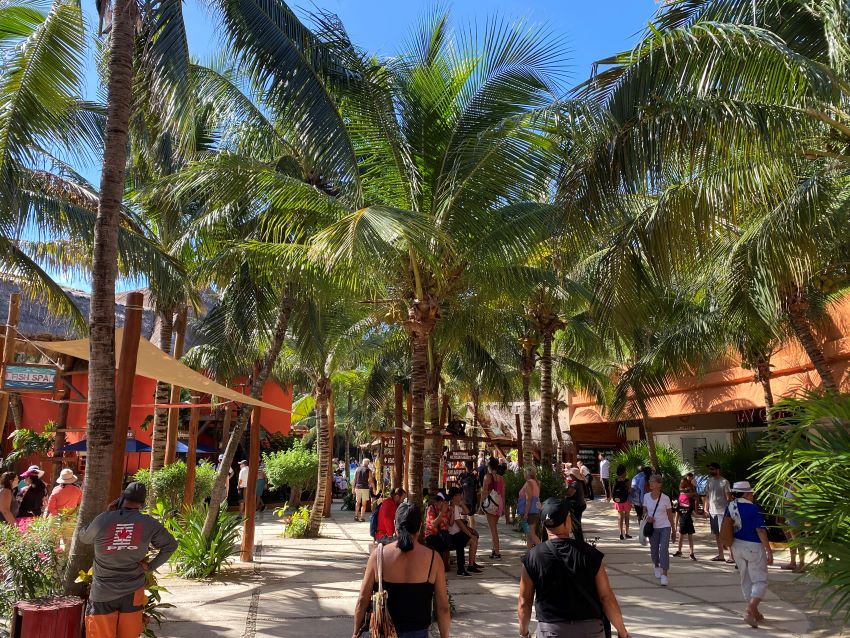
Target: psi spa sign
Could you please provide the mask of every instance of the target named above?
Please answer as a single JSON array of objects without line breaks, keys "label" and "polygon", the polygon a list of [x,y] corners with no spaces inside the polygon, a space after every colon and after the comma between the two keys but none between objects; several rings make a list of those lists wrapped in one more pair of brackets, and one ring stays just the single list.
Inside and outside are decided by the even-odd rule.
[{"label": "psi spa sign", "polygon": [[2,389],[6,391],[23,392],[53,392],[56,384],[58,371],[56,367],[47,365],[5,365],[2,383]]}]

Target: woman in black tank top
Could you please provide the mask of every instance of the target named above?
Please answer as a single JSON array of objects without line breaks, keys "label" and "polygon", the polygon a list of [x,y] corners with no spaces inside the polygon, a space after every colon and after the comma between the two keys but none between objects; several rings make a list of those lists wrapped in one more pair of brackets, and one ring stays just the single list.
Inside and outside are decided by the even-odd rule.
[{"label": "woman in black tank top", "polygon": [[[444,569],[442,560],[435,560],[436,552],[417,542],[422,522],[422,516],[419,508],[403,502],[396,511],[395,524],[398,540],[383,547],[383,583],[387,596],[387,608],[397,632],[398,638],[427,638],[431,620],[431,610],[435,607],[441,638],[448,638],[450,625],[450,614]],[[353,637],[360,636],[372,594],[378,589],[376,552],[369,558],[355,611]]]}]

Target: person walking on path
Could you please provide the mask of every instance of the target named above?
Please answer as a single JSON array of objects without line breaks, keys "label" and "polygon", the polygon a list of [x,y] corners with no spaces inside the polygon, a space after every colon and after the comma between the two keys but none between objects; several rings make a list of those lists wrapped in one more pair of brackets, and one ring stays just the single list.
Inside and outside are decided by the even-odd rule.
[{"label": "person walking on path", "polygon": [[390,497],[382,501],[378,513],[377,532],[376,530],[375,541],[385,543],[392,542],[395,538],[395,515],[399,504],[403,501],[406,494],[403,488],[398,487],[392,491]]},{"label": "person walking on path", "polygon": [[585,484],[585,498],[588,500],[593,500],[594,498],[592,486],[592,475],[590,470],[581,460],[577,461],[577,466],[580,471],[581,477]]},{"label": "person walking on path", "polygon": [[790,559],[789,563],[781,566],[781,570],[790,570],[796,572],[802,571],[805,567],[805,556],[803,546],[798,547],[794,541],[799,535],[797,522],[793,517],[792,504],[794,499],[791,482],[785,484],[783,495],[783,520],[785,527],[785,534],[789,544]]},{"label": "person walking on path", "polygon": [[584,536],[582,522],[582,517],[587,506],[585,492],[586,488],[586,484],[578,467],[574,467],[570,471],[568,478],[571,479],[567,487],[566,498],[571,501],[572,530],[574,538],[578,541],[584,542]]},{"label": "person walking on path", "polygon": [[498,526],[498,522],[505,510],[504,500],[505,490],[504,478],[498,473],[499,463],[495,457],[491,457],[488,466],[488,472],[484,479],[482,492],[483,498],[483,508],[486,514],[492,542],[491,559],[501,559]]},{"label": "person walking on path", "polygon": [[0,478],[0,523],[5,523],[13,526],[17,525],[13,510],[13,504],[16,504],[15,484],[17,477],[14,472],[4,472]]},{"label": "person walking on path", "polygon": [[519,493],[517,505],[517,514],[521,518],[522,522],[523,531],[526,537],[526,542],[529,549],[537,545],[540,541],[537,532],[537,526],[539,521],[540,493],[540,487],[536,477],[536,472],[533,466],[524,469],[525,482]]},{"label": "person walking on path", "polygon": [[610,481],[610,462],[604,454],[600,453],[599,456],[599,464],[600,472],[599,470],[600,479],[603,485],[606,501],[610,502],[612,497]]},{"label": "person walking on path", "polygon": [[652,524],[652,532],[649,536],[650,552],[654,568],[654,574],[662,586],[667,586],[670,556],[669,551],[670,540],[676,541],[671,499],[662,492],[663,478],[656,474],[651,477],[649,481],[650,492],[644,496],[643,506],[645,514],[646,524]]},{"label": "person walking on path", "polygon": [[619,638],[629,638],[618,602],[609,582],[603,559],[604,555],[591,545],[571,539],[571,502],[566,499],[549,498],[543,504],[541,510],[542,521],[550,539],[536,546],[521,558],[522,563],[517,615],[520,638],[530,638],[529,624],[533,605],[536,612],[538,638],[602,638],[606,635],[605,618],[617,629]]},{"label": "person walking on path", "polygon": [[395,520],[397,540],[372,553],[368,560],[355,610],[352,638],[359,638],[364,629],[364,622],[373,592],[377,591],[377,558],[381,551],[383,587],[387,594],[387,608],[396,630],[398,638],[428,638],[434,608],[441,638],[449,638],[451,619],[444,567],[441,560],[436,560],[435,552],[418,541],[422,520],[420,509],[413,504],[401,503],[397,510]]},{"label": "person walking on path", "polygon": [[695,533],[695,529],[693,521],[693,514],[695,507],[695,503],[696,493],[694,481],[694,474],[690,472],[685,475],[680,483],[680,492],[678,498],[678,506],[676,518],[679,535],[678,548],[673,556],[678,557],[682,557],[682,548],[684,539],[687,534],[690,550],[690,559],[696,561],[694,550],[693,537]]},{"label": "person walking on path", "polygon": [[763,515],[759,507],[753,503],[753,490],[748,481],[739,481],[732,486],[732,492],[735,499],[728,504],[724,512],[724,518],[731,518],[734,531],[734,540],[731,548],[740,573],[742,591],[745,599],[748,603],[744,616],[744,622],[754,628],[758,628],[758,622],[764,620],[764,616],[760,613],[758,607],[766,592],[767,586],[768,566],[773,564],[773,556]]},{"label": "person walking on path", "polygon": [[255,503],[256,509],[262,512],[266,510],[266,505],[263,500],[262,496],[265,490],[267,480],[264,463],[261,462],[258,467],[258,473],[255,491],[256,497],[256,501]]},{"label": "person walking on path", "polygon": [[630,512],[632,508],[632,504],[629,499],[630,489],[630,482],[627,477],[625,465],[620,464],[617,468],[617,477],[614,483],[612,491],[614,503],[614,507],[618,514],[619,536],[620,540],[630,539],[633,537],[629,534],[630,516]]},{"label": "person walking on path", "polygon": [[[134,482],[127,486],[118,500],[110,504],[107,511],[99,515],[86,527],[79,531],[78,542],[94,545],[93,579],[86,610],[85,625],[87,638],[138,638],[143,630],[143,610],[147,600],[145,593],[146,573],[155,570],[167,561],[177,548],[177,542],[158,520],[139,511],[146,501],[146,488],[142,483]],[[159,553],[148,559],[151,546]]]},{"label": "person walking on path", "polygon": [[240,515],[244,516],[245,512],[244,511],[246,499],[246,491],[248,483],[249,468],[249,464],[247,460],[242,460],[238,463],[240,467],[237,480],[237,489]]},{"label": "person walking on path", "polygon": [[709,476],[706,487],[706,504],[704,516],[710,519],[710,529],[715,538],[718,554],[710,560],[717,562],[724,562],[734,564],[734,552],[730,551],[732,555],[729,559],[725,559],[724,549],[720,539],[720,528],[726,507],[732,498],[729,481],[721,476],[720,467],[718,463],[709,463]]},{"label": "person walking on path", "polygon": [[368,466],[370,461],[364,457],[361,463],[354,473],[353,481],[355,496],[355,521],[364,522],[367,503],[370,503],[371,497],[370,484],[371,486],[371,473]]},{"label": "person walking on path", "polygon": [[631,480],[630,491],[630,500],[635,510],[639,525],[644,516],[643,503],[644,497],[648,491],[648,481],[652,473],[652,469],[648,466],[640,469]]},{"label": "person walking on path", "polygon": [[69,550],[74,530],[76,526],[76,512],[82,499],[82,491],[76,484],[78,478],[69,467],[62,469],[47,503],[47,517],[54,517],[59,519],[59,537],[65,551]]}]

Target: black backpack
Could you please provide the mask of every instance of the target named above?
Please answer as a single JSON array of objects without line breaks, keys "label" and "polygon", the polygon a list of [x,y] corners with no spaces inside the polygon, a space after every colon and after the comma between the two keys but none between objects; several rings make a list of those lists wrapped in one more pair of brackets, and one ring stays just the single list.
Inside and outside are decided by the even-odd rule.
[{"label": "black backpack", "polygon": [[463,500],[465,504],[474,506],[476,503],[476,490],[478,485],[478,481],[476,476],[467,472],[462,475],[460,479],[460,485],[462,490]]}]

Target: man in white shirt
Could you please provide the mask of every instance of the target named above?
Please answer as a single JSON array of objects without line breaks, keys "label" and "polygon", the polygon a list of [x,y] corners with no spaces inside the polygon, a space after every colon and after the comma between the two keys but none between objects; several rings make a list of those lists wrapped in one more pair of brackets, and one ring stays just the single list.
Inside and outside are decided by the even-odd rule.
[{"label": "man in white shirt", "polygon": [[729,481],[721,476],[720,467],[716,462],[708,464],[709,474],[706,490],[706,498],[705,517],[710,518],[710,524],[711,532],[715,537],[718,553],[719,554],[710,560],[717,562],[725,561],[731,564],[735,562],[733,558],[725,559],[723,546],[719,538],[721,525],[727,505],[732,499]]},{"label": "man in white shirt", "polygon": [[249,469],[247,460],[242,460],[239,464],[240,468],[237,481],[238,494],[240,514],[244,516],[245,499],[245,495],[248,482],[248,477]]},{"label": "man in white shirt", "polygon": [[599,459],[600,463],[599,467],[600,469],[599,474],[604,487],[605,494],[607,503],[611,501],[611,491],[609,478],[610,476],[610,463],[604,454],[599,453]]}]

